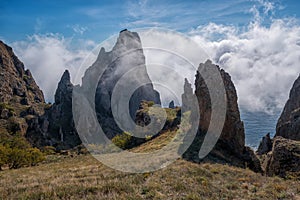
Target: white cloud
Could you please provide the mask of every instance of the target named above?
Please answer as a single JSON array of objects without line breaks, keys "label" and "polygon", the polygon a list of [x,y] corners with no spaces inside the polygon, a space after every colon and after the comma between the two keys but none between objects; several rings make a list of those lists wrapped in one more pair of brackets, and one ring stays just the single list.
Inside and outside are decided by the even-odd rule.
[{"label": "white cloud", "polygon": [[[205,48],[214,61],[230,73],[236,86],[239,98],[239,103],[241,108],[250,111],[258,111],[271,112],[282,109],[288,97],[289,91],[294,81],[300,73],[300,48],[299,44],[300,38],[300,28],[293,19],[273,20],[269,28],[258,23],[251,23],[246,31],[242,32],[236,28],[232,30],[233,27],[225,27],[222,25],[210,24],[205,27],[201,27],[191,32],[191,37],[204,48]],[[225,37],[219,41],[211,40],[211,35],[221,34]]]},{"label": "white cloud", "polygon": [[90,49],[96,45],[91,41],[78,41],[78,49],[72,49],[71,46],[72,39],[67,39],[57,34],[48,34],[46,35],[34,35],[30,37],[25,41],[16,42],[12,44],[13,48],[20,60],[24,62],[26,68],[30,69],[37,83],[43,91],[45,96],[46,101],[53,101],[55,91],[58,83],[65,69],[69,70],[73,79],[77,72],[83,60],[88,54]]},{"label": "white cloud", "polygon": [[84,34],[84,32],[85,32],[89,29],[87,27],[78,25],[79,24],[74,24],[76,25],[68,26],[69,27],[77,34],[81,34],[80,35]]},{"label": "white cloud", "polygon": [[[249,22],[249,26],[240,28],[221,24],[209,23],[192,30],[188,33],[189,37],[200,45],[205,53],[199,57],[199,52],[185,43],[189,40],[184,40],[171,32],[161,32],[156,36],[154,31],[150,35],[140,30],[141,39],[144,47],[156,47],[173,50],[181,55],[186,55],[195,63],[203,62],[203,56],[205,55],[230,73],[238,93],[240,109],[251,111],[263,111],[269,113],[281,110],[287,99],[290,88],[300,72],[300,27],[296,19],[272,19],[275,8],[274,4],[267,1],[257,0],[258,3],[250,11],[254,13],[253,20]],[[73,48],[72,39],[68,39],[56,34],[34,35],[27,40],[13,43],[13,47],[19,57],[32,72],[37,82],[43,90],[48,101],[52,101],[57,84],[64,70],[69,69],[75,83],[80,83],[80,75],[84,73],[85,68],[94,61],[98,52],[94,51],[84,67],[79,68],[85,58],[96,44],[92,41],[76,41],[77,49]],[[174,86],[172,90],[179,94],[182,92],[181,84],[186,76],[192,83],[196,69],[185,67],[182,71],[182,67],[187,65],[177,66],[174,57],[170,60],[170,55],[156,51],[145,51],[147,64],[156,63],[174,67],[174,73],[165,73],[168,69],[162,69],[153,64],[152,69],[149,73],[150,77],[155,80],[163,79],[165,85],[171,85],[179,80],[178,73],[181,77],[179,85]],[[148,1],[142,1],[136,6],[144,8],[134,13],[136,7],[129,6],[132,10],[132,16],[138,21],[140,17],[145,15],[149,9]],[[161,12],[157,18],[150,16],[150,21],[165,16],[165,12]],[[269,17],[271,22],[269,26],[262,25],[264,20]],[[111,46],[112,42],[107,40],[103,45]],[[167,95],[165,104],[170,100]],[[157,77],[160,73],[164,74]]]}]

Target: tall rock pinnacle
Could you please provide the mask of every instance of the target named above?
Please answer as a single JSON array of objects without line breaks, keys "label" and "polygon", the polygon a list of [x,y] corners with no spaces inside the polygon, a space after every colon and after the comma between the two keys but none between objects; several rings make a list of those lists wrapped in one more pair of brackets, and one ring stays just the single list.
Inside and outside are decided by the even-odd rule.
[{"label": "tall rock pinnacle", "polygon": [[57,88],[55,95],[55,102],[52,107],[49,113],[49,118],[48,116],[49,124],[48,135],[52,138],[59,142],[59,146],[58,149],[66,149],[74,147],[80,144],[81,142],[76,130],[73,120],[72,107],[72,98],[73,84],[71,83],[69,71],[67,69],[63,74]]},{"label": "tall rock pinnacle", "polygon": [[248,167],[255,171],[261,171],[260,163],[254,153],[249,147],[245,147],[245,140],[244,125],[240,118],[240,114],[237,101],[237,94],[233,83],[229,74],[215,65],[209,60],[200,65],[196,75],[195,85],[196,89],[195,93],[198,99],[200,112],[200,116],[199,129],[196,137],[193,143],[184,155],[185,158],[198,162],[200,162],[198,154],[211,122],[211,118],[212,106],[209,91],[205,81],[200,73],[201,70],[205,70],[209,68],[214,68],[220,72],[225,87],[227,103],[227,108],[225,121],[223,129],[218,141],[211,152],[209,154],[204,160],[226,163],[242,167]]},{"label": "tall rock pinnacle", "polygon": [[[110,138],[119,133],[122,132],[116,124],[112,115],[111,106],[111,99],[112,93],[117,83],[122,77],[128,73],[131,73],[129,84],[133,85],[138,84],[142,81],[148,83],[139,87],[133,94],[129,102],[129,111],[131,117],[134,121],[136,112],[137,111],[142,100],[151,101],[157,104],[161,104],[159,93],[155,91],[147,72],[145,62],[141,41],[137,33],[125,30],[120,32],[119,36],[115,45],[110,52],[107,52],[102,48],[96,61],[91,68],[96,67],[100,64],[106,63],[106,68],[98,83],[95,100],[97,116],[100,123],[104,131]],[[133,73],[132,70],[136,70]]]}]

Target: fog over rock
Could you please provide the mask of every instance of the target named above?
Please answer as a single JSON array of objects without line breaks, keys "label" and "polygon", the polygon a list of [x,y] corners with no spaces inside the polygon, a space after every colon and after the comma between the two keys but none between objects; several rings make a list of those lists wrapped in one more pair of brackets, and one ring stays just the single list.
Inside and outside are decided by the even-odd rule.
[{"label": "fog over rock", "polygon": [[[137,111],[142,100],[152,101],[156,104],[161,104],[159,93],[153,89],[153,86],[146,70],[145,59],[140,39],[137,33],[125,30],[120,32],[119,36],[115,45],[110,52],[105,52],[104,48],[101,49],[97,59],[91,68],[95,68],[100,67],[98,63],[106,63],[106,68],[102,76],[99,80],[95,97],[95,103],[98,120],[104,131],[110,138],[122,131],[117,125],[112,114],[111,105],[111,99],[113,91],[117,83],[124,77],[130,74],[130,78],[126,80],[126,85],[121,86],[124,87],[122,92],[126,93],[129,85],[141,85],[133,94],[128,104],[124,104],[129,106],[129,112],[132,119],[134,120],[136,112]],[[125,94],[117,94],[121,96]],[[148,84],[141,84],[146,83]]]}]

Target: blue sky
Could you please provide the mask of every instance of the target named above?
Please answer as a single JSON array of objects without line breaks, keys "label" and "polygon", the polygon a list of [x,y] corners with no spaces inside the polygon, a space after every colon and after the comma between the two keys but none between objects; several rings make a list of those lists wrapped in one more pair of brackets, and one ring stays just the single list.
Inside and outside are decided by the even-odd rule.
[{"label": "blue sky", "polygon": [[0,0],[0,39],[12,46],[16,54],[24,63],[26,68],[30,69],[36,81],[44,92],[46,100],[52,102],[58,81],[66,68],[71,72],[71,77],[75,77],[83,61],[96,45],[125,28],[130,30],[138,28],[153,27],[160,27],[175,30],[185,34],[204,48],[212,61],[229,72],[237,89],[240,108],[247,110],[268,112],[282,110],[288,96],[288,90],[300,72],[300,27],[299,23],[300,11],[300,0],[212,0],[186,1],[172,0],[133,0],[129,1],[103,0],[50,0],[26,0],[22,1],[12,0]]},{"label": "blue sky", "polygon": [[[270,115],[275,114],[272,119],[274,124],[288,97],[289,90],[300,72],[300,0],[294,0],[180,0],[132,0],[128,1],[102,0],[0,0],[0,39],[13,47],[15,53],[25,65],[25,68],[30,69],[37,83],[43,91],[47,102],[53,102],[54,94],[61,76],[66,68],[70,71],[73,83],[78,84],[74,77],[82,72],[80,67],[95,46],[104,40],[125,28],[130,30],[138,28],[153,27],[159,27],[171,29],[183,33],[205,49],[211,60],[229,73],[235,85],[238,95],[240,111],[259,112]],[[260,131],[256,130],[252,134],[272,132],[275,125],[271,125]],[[166,82],[173,84],[167,73],[164,77]],[[168,36],[174,43],[178,42],[173,34]],[[168,49],[172,49],[172,43],[165,43]],[[194,77],[195,72],[184,69]],[[195,53],[192,48],[186,53],[191,54]],[[246,117],[245,125],[247,130],[249,124]],[[254,124],[261,119],[254,117]],[[160,39],[159,43],[164,45],[164,41]]]},{"label": "blue sky", "polygon": [[[26,0],[22,1],[14,0],[1,0],[0,7],[1,11],[0,16],[0,37],[6,41],[11,42],[22,40],[34,34],[57,33],[61,34],[66,37],[71,37],[81,39],[90,39],[96,41],[100,41],[117,32],[124,28],[133,28],[158,26],[186,32],[201,25],[205,25],[211,22],[218,24],[232,25],[241,27],[247,26],[253,15],[250,10],[254,6],[263,12],[264,6],[261,6],[268,1],[240,0],[230,0],[226,1],[220,0],[201,0],[197,1],[159,0],[122,1],[110,0],[65,0],[61,1],[49,0]],[[293,17],[298,19],[300,12],[300,1],[294,0],[289,0],[285,1],[271,1],[277,8],[274,14],[277,18]],[[264,23],[267,25],[269,23],[267,19]]]}]

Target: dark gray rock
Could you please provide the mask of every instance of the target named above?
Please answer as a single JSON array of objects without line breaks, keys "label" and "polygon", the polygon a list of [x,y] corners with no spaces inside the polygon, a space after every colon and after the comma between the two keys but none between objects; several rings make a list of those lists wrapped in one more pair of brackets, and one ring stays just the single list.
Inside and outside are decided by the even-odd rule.
[{"label": "dark gray rock", "polygon": [[174,107],[175,109],[174,101],[172,100],[169,104],[169,106],[168,107],[173,109]]},{"label": "dark gray rock", "polygon": [[48,130],[48,136],[53,140],[54,138],[57,143],[57,149],[69,149],[81,144],[81,141],[76,130],[73,119],[72,106],[72,98],[73,84],[71,83],[69,71],[67,69],[63,75],[58,85],[55,95],[55,102],[51,108],[48,113],[48,119],[49,123]]},{"label": "dark gray rock", "polygon": [[300,142],[298,141],[286,139],[282,137],[279,136],[274,138],[274,141],[272,150],[273,151],[268,153],[263,165],[264,165],[266,175],[270,176],[277,175],[281,177],[286,177],[289,175],[294,176],[292,177],[298,176],[299,178],[300,166]]},{"label": "dark gray rock", "polygon": [[259,145],[257,152],[258,155],[262,155],[267,153],[271,151],[272,149],[272,139],[270,137],[270,133],[266,134],[262,139],[262,140]]},{"label": "dark gray rock", "polygon": [[140,104],[143,100],[148,101],[152,101],[156,104],[161,104],[159,93],[155,91],[147,72],[145,64],[145,58],[140,39],[137,33],[124,30],[120,32],[120,33],[116,43],[111,52],[107,52],[102,48],[96,61],[90,68],[90,69],[99,67],[99,63],[106,63],[107,67],[104,72],[98,83],[95,100],[97,116],[100,124],[103,130],[109,138],[111,138],[122,132],[115,122],[111,109],[111,100],[112,92],[116,84],[122,77],[124,75],[131,70],[138,69],[130,79],[130,84],[137,85],[142,81],[148,83],[138,88],[133,94],[129,102],[129,110],[131,118],[135,121],[135,116]]},{"label": "dark gray rock", "polygon": [[276,130],[276,135],[274,136],[281,136],[288,139],[296,140],[300,140],[300,75],[294,83],[292,88],[290,92],[289,98],[277,123]]},{"label": "dark gray rock", "polygon": [[[46,111],[44,115],[34,118],[28,120],[29,127],[27,135],[31,142],[37,146],[43,146],[50,145],[56,147],[57,150],[70,149],[75,147],[81,144],[81,141],[76,130],[73,119],[72,106],[72,98],[73,84],[71,83],[69,71],[66,70],[62,76],[55,93],[55,101],[53,105],[47,105],[50,107]],[[29,108],[28,113],[34,113],[35,109]]]},{"label": "dark gray rock", "polygon": [[[238,106],[236,90],[229,74],[224,71],[224,70],[213,64],[208,59],[205,64],[200,64],[199,70],[196,75],[195,85],[196,89],[195,93],[198,99],[200,112],[199,130],[193,143],[184,155],[185,158],[190,159],[196,162],[207,161],[211,161],[230,164],[242,167],[248,167],[255,171],[260,172],[261,170],[260,162],[254,153],[249,147],[245,147],[245,140],[244,125],[240,118],[240,114]],[[199,160],[198,155],[200,148],[208,129],[211,118],[211,104],[210,95],[206,84],[199,71],[211,67],[215,67],[220,73],[225,87],[227,103],[226,117],[223,129],[217,143],[207,157],[202,160]]]}]

